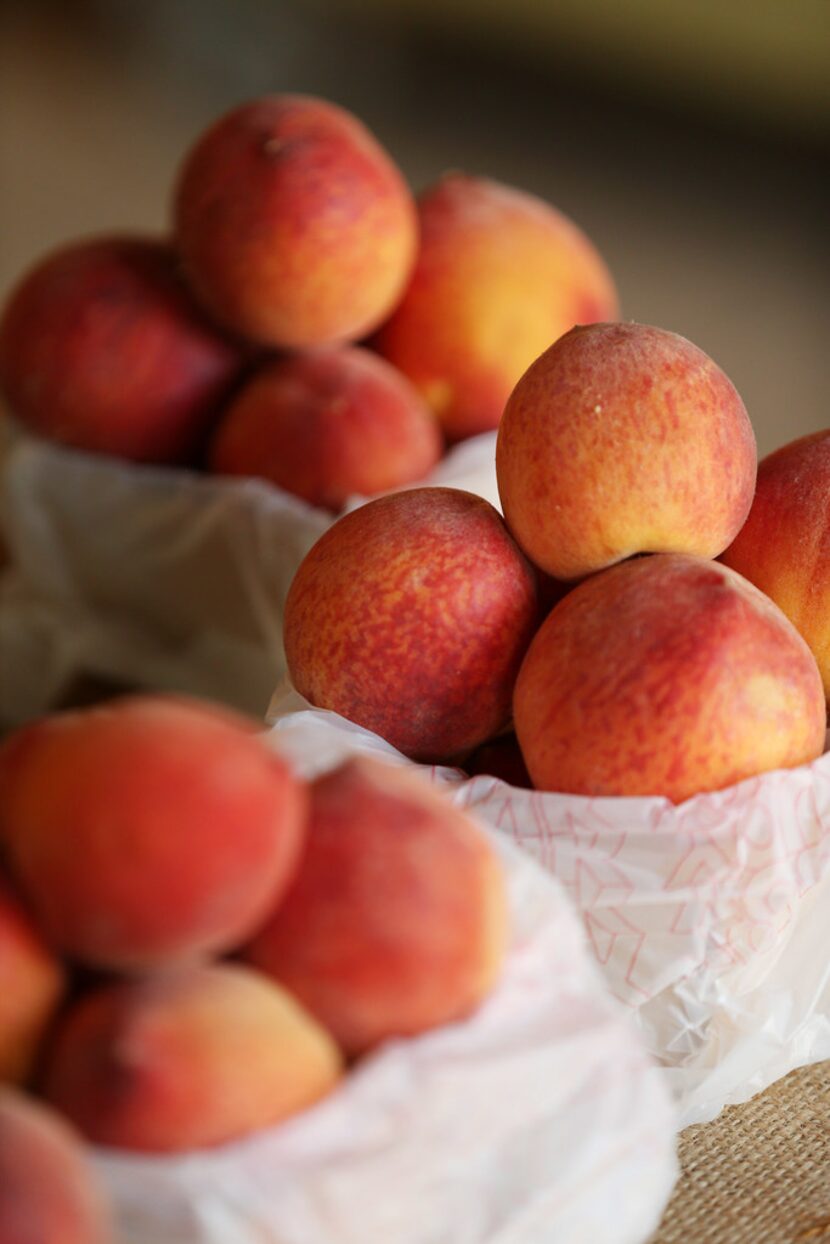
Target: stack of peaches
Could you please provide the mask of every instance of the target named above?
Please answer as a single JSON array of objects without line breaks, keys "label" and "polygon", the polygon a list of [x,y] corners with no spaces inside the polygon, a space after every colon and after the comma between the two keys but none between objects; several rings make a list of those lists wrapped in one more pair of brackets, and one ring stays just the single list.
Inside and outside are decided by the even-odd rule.
[{"label": "stack of peaches", "polygon": [[185,156],[176,187],[170,241],[130,235],[77,241],[42,259],[13,289],[0,323],[0,388],[16,421],[30,431],[79,450],[147,463],[201,467],[226,476],[258,476],[320,508],[337,513],[352,495],[370,496],[427,477],[449,444],[496,427],[510,389],[535,356],[572,325],[616,316],[616,293],[604,263],[583,233],[555,209],[528,194],[479,178],[452,173],[424,191],[417,204],[393,161],[358,120],[332,104],[308,97],[276,96],[241,106],[215,123]]},{"label": "stack of peaches", "polygon": [[[217,122],[187,156],[178,181],[173,242],[117,237],[77,243],[46,259],[14,290],[0,324],[0,382],[14,416],[31,431],[84,451],[261,477],[335,512],[354,494],[388,493],[337,519],[300,564],[286,603],[284,635],[288,672],[301,695],[381,735],[413,760],[498,772],[539,789],[596,796],[661,795],[675,802],[820,755],[824,745],[830,666],[829,556],[830,439],[822,434],[781,450],[757,470],[755,439],[739,393],[715,363],[687,340],[661,329],[619,322],[612,280],[587,238],[552,208],[514,190],[453,173],[414,202],[398,170],[359,122],[331,104],[302,97],[275,97],[243,106]],[[245,722],[206,706],[147,697],[45,720],[15,733],[0,750],[0,843],[6,876],[0,896],[0,1077],[33,1087],[92,1143],[161,1153],[217,1144],[301,1110],[335,1086],[344,1064],[390,1037],[405,1037],[470,1014],[493,985],[506,943],[503,881],[489,849],[463,815],[410,777],[361,760],[305,786]],[[0,1095],[0,1236],[17,1244],[16,1222],[43,1221],[42,1239],[89,1243],[106,1238],[105,1216],[66,1126],[9,1087]],[[503,513],[467,491],[410,486],[429,472],[447,444],[498,427],[496,466]]]},{"label": "stack of peaches", "polygon": [[[471,1014],[490,990],[500,970],[507,934],[505,885],[496,857],[474,824],[419,777],[370,759],[352,760],[307,785],[245,719],[196,702],[145,696],[45,719],[13,733],[0,750],[0,830],[5,868],[0,903],[0,1226],[3,1244],[95,1244],[108,1239],[107,1216],[72,1128],[97,1145],[165,1154],[215,1145],[280,1122],[335,1088],[347,1064],[390,1038],[408,1037]],[[27,1098],[13,1083],[29,1085],[48,1105]]]},{"label": "stack of peaches", "polygon": [[825,688],[830,687],[830,625],[827,608],[830,435],[821,433],[785,447],[762,463],[758,485],[755,439],[742,401],[728,378],[704,352],[674,333],[630,322],[575,327],[552,344],[527,370],[509,396],[497,435],[496,470],[504,518],[483,499],[455,489],[421,488],[380,498],[337,520],[310,551],[295,576],[285,606],[285,656],[294,687],[314,705],[337,712],[384,737],[415,761],[454,763],[542,790],[590,796],[663,796],[677,803],[770,770],[809,763],[823,752],[826,726]]}]

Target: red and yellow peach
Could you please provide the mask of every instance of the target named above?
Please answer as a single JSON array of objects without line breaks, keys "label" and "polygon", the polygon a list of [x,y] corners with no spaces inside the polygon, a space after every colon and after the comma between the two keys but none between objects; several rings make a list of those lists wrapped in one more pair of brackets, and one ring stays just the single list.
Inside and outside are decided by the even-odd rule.
[{"label": "red and yellow peach", "polygon": [[381,497],[342,517],[318,540],[299,567],[288,594],[283,622],[287,666],[296,689],[316,706],[335,711],[382,736],[402,751],[417,760],[447,760],[467,752],[508,725],[514,678],[538,620],[536,576],[510,537],[498,512],[482,498],[451,488],[421,488]]},{"label": "red and yellow peach", "polygon": [[249,960],[293,993],[331,1031],[348,1054],[360,1054],[387,1039],[413,1035],[468,1015],[490,990],[500,967],[506,943],[506,902],[500,866],[484,838],[466,816],[417,777],[381,763],[361,757],[322,777],[313,785],[309,833],[301,867],[287,895],[246,951]]},{"label": "red and yellow peach", "polygon": [[435,411],[451,442],[497,427],[510,392],[527,367],[551,342],[576,325],[616,317],[618,299],[608,270],[592,244],[577,226],[548,204],[534,196],[487,179],[450,172],[419,198],[421,244],[415,272],[400,304],[376,336],[375,346],[416,384]]},{"label": "red and yellow peach", "polygon": [[284,348],[303,348],[357,339],[374,329],[398,301],[414,261],[417,242],[416,210],[409,191],[397,168],[362,123],[346,111],[323,100],[297,95],[265,97],[238,107],[214,123],[185,158],[175,198],[175,234],[184,267],[195,291],[219,322],[257,343]]},{"label": "red and yellow peach", "polygon": [[516,733],[531,777],[536,788],[592,796],[663,795],[677,804],[700,792],[718,789],[771,769],[792,767],[814,760],[823,751],[826,717],[821,680],[810,650],[777,606],[738,574],[713,561],[669,554],[634,559],[588,579],[567,595],[551,612],[532,642],[517,680],[514,703]]},{"label": "red and yellow peach", "polygon": [[641,552],[677,552],[714,558],[729,544],[745,521],[752,499],[757,471],[754,433],[741,399],[728,378],[704,352],[673,332],[631,323],[615,323],[575,329],[558,340],[529,368],[510,397],[499,431],[496,458],[499,491],[508,528],[530,559],[547,573],[563,580],[577,579]]}]

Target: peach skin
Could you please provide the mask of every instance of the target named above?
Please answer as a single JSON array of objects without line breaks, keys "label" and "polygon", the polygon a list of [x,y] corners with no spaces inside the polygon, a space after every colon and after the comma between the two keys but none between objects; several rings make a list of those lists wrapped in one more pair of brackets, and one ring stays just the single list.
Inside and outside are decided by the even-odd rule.
[{"label": "peach skin", "polygon": [[722,561],[746,577],[770,597],[780,607],[808,643],[819,665],[826,695],[830,699],[830,431],[822,431],[787,444],[765,458],[759,465],[756,493],[747,521],[722,556]]},{"label": "peach skin", "polygon": [[456,441],[496,427],[513,386],[533,360],[552,342],[575,324],[615,318],[618,312],[616,290],[603,260],[580,229],[552,206],[529,194],[494,181],[451,172],[421,194],[418,205],[422,241],[414,273],[400,304],[375,338],[376,348],[417,385],[441,421],[449,440]]},{"label": "peach skin", "polygon": [[310,827],[301,868],[285,899],[246,950],[247,958],[299,998],[350,1055],[358,1055],[389,1038],[411,1036],[468,1015],[490,990],[499,970],[506,945],[506,901],[502,874],[492,850],[472,822],[421,778],[373,760],[359,757],[318,779],[312,789]]},{"label": "peach skin", "polygon": [[114,1228],[109,1209],[92,1167],[73,1128],[51,1109],[21,1093],[4,1087],[0,1089],[0,1239],[3,1244],[115,1244]]},{"label": "peach skin", "polygon": [[215,415],[242,369],[242,352],[207,321],[178,275],[176,257],[166,242],[127,236],[95,238],[72,243],[47,256],[24,276],[11,295],[0,322],[0,386],[18,420],[39,435],[88,452],[115,455],[140,462],[175,463],[189,459],[201,445]]},{"label": "peach skin", "polygon": [[243,965],[216,964],[154,974],[140,981],[107,985],[83,997],[66,1015],[47,1058],[44,1075],[44,1095],[95,1144],[151,1152],[177,1152],[217,1145],[274,1124],[316,1102],[336,1085],[341,1073],[341,1059],[334,1041],[294,1000],[267,977]]},{"label": "peach skin", "polygon": [[318,540],[299,567],[288,594],[283,620],[287,667],[297,690],[315,705],[336,712],[377,733],[415,760],[449,760],[470,750],[508,725],[513,684],[523,655],[539,619],[535,574],[512,540],[497,510],[479,496],[449,488],[421,488],[381,497],[342,517]]},{"label": "peach skin", "polygon": [[443,454],[443,441],[437,422],[413,386],[386,361],[366,350],[351,346],[316,351],[267,364],[252,377],[224,413],[209,450],[212,470],[221,474],[261,477],[315,505],[337,512],[354,494],[369,496],[415,482],[427,475]]},{"label": "peach skin", "polygon": [[499,492],[509,530],[531,560],[544,571],[561,580],[576,580],[640,552],[677,552],[714,558],[731,542],[746,518],[754,491],[757,456],[753,431],[741,399],[728,378],[704,352],[677,334],[631,322],[576,328],[553,344],[526,372],[511,395],[498,434],[496,461]]},{"label": "peach skin", "polygon": [[230,949],[245,939],[272,908],[296,867],[304,831],[305,789],[244,718],[199,702],[139,695],[42,720],[11,735],[0,752],[0,828],[11,869],[42,930],[64,953],[92,966],[134,971]]},{"label": "peach skin", "polygon": [[26,1078],[36,1058],[42,1036],[56,1011],[64,990],[64,973],[60,963],[44,942],[28,915],[10,891],[4,881],[0,878],[0,1081],[21,1082]]},{"label": "peach skin", "polygon": [[808,647],[777,606],[738,574],[715,562],[668,553],[635,559],[598,574],[575,588],[554,608],[532,642],[517,681],[514,701],[516,733],[534,785],[539,789],[594,796],[664,796],[677,804],[698,793],[722,788],[770,769],[794,767],[815,759],[823,751],[826,717],[820,675]]},{"label": "peach skin", "polygon": [[415,204],[399,170],[362,123],[346,111],[322,100],[298,95],[276,95],[239,106],[213,124],[186,157],[176,191],[174,213],[177,244],[193,289],[215,317],[235,332],[266,346],[304,348],[357,339],[375,328],[397,303],[412,267],[418,242]]}]

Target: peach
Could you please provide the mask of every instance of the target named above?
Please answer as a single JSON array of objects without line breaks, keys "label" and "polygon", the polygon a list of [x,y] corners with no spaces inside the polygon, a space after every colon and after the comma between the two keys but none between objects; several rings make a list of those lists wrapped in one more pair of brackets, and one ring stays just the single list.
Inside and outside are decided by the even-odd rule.
[{"label": "peach", "polygon": [[37,434],[89,452],[115,455],[141,462],[172,463],[187,459],[201,443],[216,410],[241,370],[241,352],[208,323],[180,280],[173,250],[161,241],[137,237],[105,237],[75,242],[49,255],[25,275],[11,295],[0,323],[0,384],[15,415]]},{"label": "peach", "polygon": [[731,541],[748,515],[757,472],[754,434],[741,399],[728,378],[703,351],[675,333],[631,323],[617,323],[575,329],[553,344],[528,370],[511,395],[498,433],[496,460],[499,491],[508,527],[529,558],[546,572],[562,580],[575,580],[639,552],[676,552],[715,558]]},{"label": "peach", "polygon": [[263,367],[249,382],[226,411],[213,439],[210,455],[212,469],[223,474],[261,477],[317,506],[338,512],[352,494],[368,496],[420,480],[442,456],[443,441],[436,421],[411,384],[384,360],[362,348],[340,347],[288,358]]},{"label": "peach", "polygon": [[249,960],[293,993],[331,1031],[348,1054],[358,1055],[387,1039],[413,1035],[468,1015],[490,990],[499,971],[506,943],[506,899],[501,869],[484,838],[468,818],[418,777],[377,761],[359,757],[318,779],[312,789],[310,827],[302,865],[285,899],[246,951]]},{"label": "peach", "polygon": [[825,738],[825,705],[819,673],[808,647],[776,605],[740,576],[717,563],[682,555],[666,554],[632,560],[586,580],[554,608],[532,642],[517,681],[514,704],[516,733],[532,780],[537,788],[593,796],[661,795],[678,804],[699,792],[719,789],[770,769],[794,767],[820,756]]},{"label": "peach", "polygon": [[0,1091],[0,1239],[3,1244],[113,1244],[115,1238],[110,1213],[93,1170],[73,1129],[49,1108],[14,1090],[3,1087]]},{"label": "peach", "polygon": [[614,286],[606,266],[586,236],[564,215],[534,196],[490,180],[450,172],[422,194],[418,203],[422,242],[415,270],[401,303],[375,339],[377,348],[418,386],[439,417],[450,440],[455,441],[497,427],[511,389],[532,361],[554,340],[576,324],[616,318],[618,305]]},{"label": "peach", "polygon": [[465,753],[502,729],[509,722],[512,688],[522,657],[538,621],[535,574],[511,539],[498,512],[484,499],[453,488],[421,488],[381,497],[342,517],[316,542],[300,566],[287,595],[284,617],[284,641],[288,670],[297,690],[318,707],[332,710],[383,736],[400,750],[417,760],[448,760]]},{"label": "peach", "polygon": [[48,1057],[44,1075],[44,1095],[94,1143],[117,1148],[158,1152],[174,1152],[217,1145],[274,1124],[314,1103],[333,1088],[341,1075],[341,1059],[334,1041],[297,1002],[266,977],[242,965],[216,964],[159,973],[139,981],[105,986],[81,999],[66,1016]]},{"label": "peach", "polygon": [[759,465],[756,493],[747,521],[722,556],[723,562],[744,576],[775,601],[801,634],[815,656],[821,672],[826,696],[830,699],[830,431],[822,431],[787,444],[765,458]]},{"label": "peach", "polygon": [[348,112],[323,100],[297,95],[276,95],[242,105],[216,121],[190,151],[181,170],[174,207],[176,240],[193,288],[214,315],[235,331],[261,344],[287,348],[309,347],[357,339],[376,327],[398,301],[414,261],[417,242],[417,221],[413,199],[399,171],[367,129]]},{"label": "peach", "polygon": [[64,989],[64,976],[60,963],[45,944],[28,916],[4,883],[0,879],[0,1081],[21,1081],[26,1078],[34,1062],[42,1036],[58,1005]]},{"label": "peach", "polygon": [[11,867],[45,934],[64,952],[89,965],[127,970],[145,969],[167,961],[227,950],[246,938],[278,900],[296,866],[304,828],[305,792],[282,759],[269,749],[246,720],[207,705],[152,696],[134,696],[91,709],[56,715],[19,730],[5,742],[0,760],[0,825]]}]

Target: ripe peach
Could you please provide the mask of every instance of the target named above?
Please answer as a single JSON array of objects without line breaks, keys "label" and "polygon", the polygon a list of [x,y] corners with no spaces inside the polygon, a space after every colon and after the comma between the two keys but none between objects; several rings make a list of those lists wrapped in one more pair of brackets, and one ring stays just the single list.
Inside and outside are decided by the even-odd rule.
[{"label": "ripe peach", "polygon": [[449,760],[471,749],[507,725],[514,678],[538,620],[535,575],[510,537],[498,512],[482,498],[450,488],[422,488],[381,497],[339,519],[316,543],[301,564],[288,593],[283,620],[287,668],[298,691],[318,707],[330,709],[379,734],[417,760]]},{"label": "ripe peach", "polygon": [[250,380],[225,413],[215,435],[210,454],[212,470],[225,474],[262,477],[314,504],[337,512],[354,493],[368,496],[408,484],[424,477],[442,456],[443,442],[437,422],[410,383],[382,358],[357,347],[341,347],[289,358],[267,365]]},{"label": "ripe peach", "polygon": [[805,639],[820,667],[826,695],[830,699],[830,430],[801,438],[777,450],[760,462],[755,497],[747,521],[722,557],[723,562],[747,578],[775,601]]},{"label": "ripe peach", "polygon": [[322,100],[296,95],[280,95],[245,103],[218,120],[199,140],[181,169],[175,204],[175,229],[180,253],[195,291],[217,318],[242,335],[266,345],[295,348],[355,340],[376,327],[398,300],[414,261],[417,239],[415,204],[400,173],[367,129],[348,112]]},{"label": "ripe peach", "polygon": [[0,879],[0,1081],[22,1081],[28,1075],[38,1050],[41,1038],[60,1001],[64,986],[64,976],[60,964],[45,944],[26,913]]},{"label": "ripe peach", "polygon": [[491,988],[503,958],[506,936],[506,903],[502,873],[488,844],[467,817],[418,777],[361,757],[318,779],[312,789],[310,829],[302,865],[283,902],[246,951],[248,959],[291,991],[334,1035],[348,1054],[359,1054],[391,1037],[409,1036],[462,1017],[471,1012]]},{"label": "ripe peach", "polygon": [[164,242],[137,237],[107,237],[75,242],[47,256],[25,276],[10,297],[0,324],[0,384],[15,415],[36,433],[86,451],[116,455],[142,462],[181,462],[193,452],[206,433],[216,409],[241,370],[241,352],[207,322],[179,278],[174,253]]},{"label": "ripe peach", "polygon": [[49,1108],[16,1091],[4,1087],[0,1091],[0,1239],[3,1244],[112,1244],[114,1236],[109,1212],[91,1166],[73,1129]]},{"label": "ripe peach", "polygon": [[520,546],[539,567],[560,579],[577,579],[639,552],[680,552],[714,558],[726,547],[742,525],[751,504],[756,472],[756,442],[742,401],[728,378],[700,349],[674,333],[630,322],[575,329],[556,342],[530,367],[511,395],[499,430],[496,457],[499,491],[507,524]]},{"label": "ripe peach", "polygon": [[342,1066],[335,1042],[295,1001],[265,976],[243,966],[216,964],[154,975],[132,983],[118,982],[87,995],[67,1014],[47,1060],[43,1084],[46,1097],[94,1143],[133,1150],[172,1152],[216,1145],[273,1124],[313,1104],[336,1085]]},{"label": "ripe peach", "polygon": [[247,720],[203,704],[139,695],[92,709],[57,715],[21,729],[7,741],[1,753],[0,824],[11,866],[42,928],[55,945],[89,965],[129,970],[148,968],[169,960],[226,950],[245,939],[271,909],[294,872],[304,830],[305,793],[284,762],[256,736]]},{"label": "ripe peach", "polygon": [[716,563],[682,555],[667,554],[632,560],[585,581],[556,606],[533,640],[517,681],[514,704],[516,733],[533,782],[537,788],[587,795],[663,795],[677,804],[699,792],[722,788],[769,769],[795,767],[822,754],[825,732],[825,704],[817,666],[807,646],[775,604],[737,574]]},{"label": "ripe peach", "polygon": [[451,172],[425,191],[418,201],[422,242],[414,274],[400,305],[377,335],[375,346],[419,387],[440,419],[450,440],[455,441],[497,427],[510,391],[528,366],[548,345],[575,324],[615,318],[618,306],[615,289],[607,268],[589,240],[571,221],[537,197],[486,179]]}]

